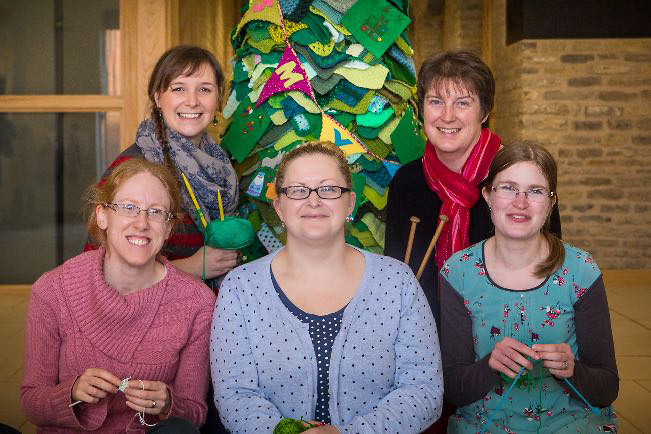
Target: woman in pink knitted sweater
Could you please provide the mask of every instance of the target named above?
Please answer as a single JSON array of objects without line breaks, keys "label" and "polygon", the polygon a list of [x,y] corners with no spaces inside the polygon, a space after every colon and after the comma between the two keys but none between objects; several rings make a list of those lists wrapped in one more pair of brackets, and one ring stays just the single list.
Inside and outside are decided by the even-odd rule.
[{"label": "woman in pink knitted sweater", "polygon": [[177,181],[163,166],[135,158],[118,166],[104,182],[89,189],[89,233],[103,245],[100,249],[83,253],[42,276],[33,286],[28,310],[25,340],[24,379],[21,388],[21,403],[28,420],[38,426],[41,433],[93,430],[99,432],[196,432],[205,420],[207,408],[205,400],[209,380],[208,354],[210,326],[215,296],[203,283],[173,267],[159,252],[172,231],[176,216],[181,208]]}]

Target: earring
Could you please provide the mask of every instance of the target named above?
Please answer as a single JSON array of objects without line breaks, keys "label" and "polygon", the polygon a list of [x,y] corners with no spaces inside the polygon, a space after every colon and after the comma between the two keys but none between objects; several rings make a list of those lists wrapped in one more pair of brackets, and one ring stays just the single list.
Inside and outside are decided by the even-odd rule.
[{"label": "earring", "polygon": [[349,223],[353,222],[354,219],[351,213],[350,215],[346,216],[345,221],[345,222]]},{"label": "earring", "polygon": [[218,124],[218,120],[216,116],[216,114],[213,119],[212,124],[213,126],[217,126]]},{"label": "earring", "polygon": [[287,229],[286,228],[285,222],[281,220],[281,226],[283,229]]}]

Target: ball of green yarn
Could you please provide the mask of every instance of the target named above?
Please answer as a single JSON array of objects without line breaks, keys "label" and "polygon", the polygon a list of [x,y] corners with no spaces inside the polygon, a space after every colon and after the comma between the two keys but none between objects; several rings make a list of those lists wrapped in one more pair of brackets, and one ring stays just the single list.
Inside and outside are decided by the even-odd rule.
[{"label": "ball of green yarn", "polygon": [[282,418],[277,424],[274,429],[273,434],[292,434],[301,433],[310,428],[303,425],[302,421],[290,418]]},{"label": "ball of green yarn", "polygon": [[246,219],[234,217],[227,217],[223,220],[214,220],[209,223],[206,229],[206,244],[211,247],[228,250],[236,250],[247,246],[252,243],[254,236],[254,232],[250,222]]}]

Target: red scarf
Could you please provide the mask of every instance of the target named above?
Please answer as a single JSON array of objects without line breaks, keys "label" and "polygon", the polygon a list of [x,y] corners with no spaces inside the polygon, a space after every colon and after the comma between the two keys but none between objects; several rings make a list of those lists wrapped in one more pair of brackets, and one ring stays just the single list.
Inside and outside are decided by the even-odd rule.
[{"label": "red scarf", "polygon": [[501,144],[500,138],[485,127],[481,132],[478,142],[474,146],[460,173],[453,172],[439,160],[434,146],[428,140],[422,161],[426,183],[442,201],[440,213],[445,215],[450,219],[444,226],[436,246],[435,260],[439,270],[452,254],[469,246],[469,230],[470,210],[476,203],[480,196],[479,183],[484,180],[488,173],[490,165]]}]

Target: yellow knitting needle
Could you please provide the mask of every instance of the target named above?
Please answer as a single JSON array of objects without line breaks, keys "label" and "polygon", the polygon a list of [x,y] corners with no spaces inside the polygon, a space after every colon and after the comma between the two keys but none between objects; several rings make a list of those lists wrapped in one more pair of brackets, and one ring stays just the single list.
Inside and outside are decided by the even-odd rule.
[{"label": "yellow knitting needle", "polygon": [[207,224],[197,200],[191,187],[184,173],[181,173],[182,175],[183,180],[190,195],[198,214],[201,221],[205,229],[207,226]]}]

